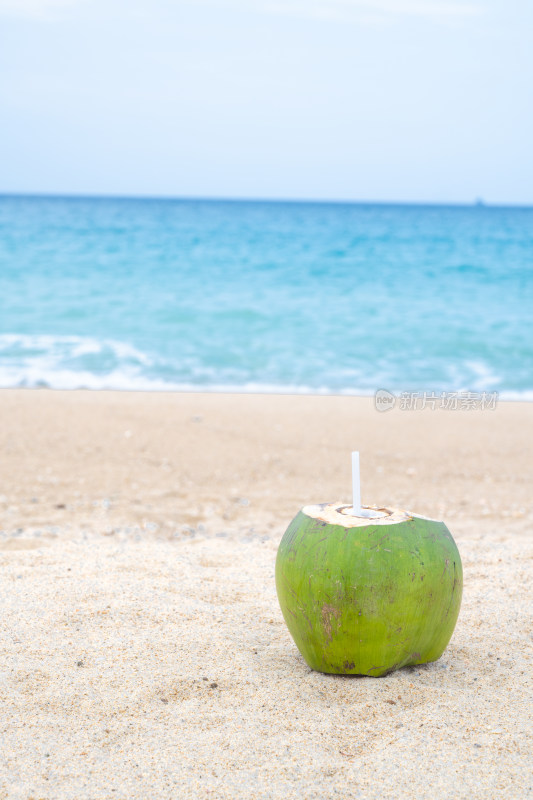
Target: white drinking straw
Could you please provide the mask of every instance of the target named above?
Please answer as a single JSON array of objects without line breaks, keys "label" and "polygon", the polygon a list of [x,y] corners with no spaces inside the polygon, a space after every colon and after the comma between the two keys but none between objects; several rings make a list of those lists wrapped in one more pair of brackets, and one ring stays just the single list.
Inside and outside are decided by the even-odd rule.
[{"label": "white drinking straw", "polygon": [[352,515],[360,516],[362,511],[361,504],[360,479],[360,471],[359,452],[355,450],[352,454],[352,476],[353,498]]},{"label": "white drinking straw", "polygon": [[360,473],[359,452],[355,450],[352,454],[352,476],[353,498],[353,504],[351,509],[348,507],[341,512],[353,516],[368,519],[374,519],[386,517],[389,512],[379,510],[370,508],[363,508],[361,505],[360,482]]}]

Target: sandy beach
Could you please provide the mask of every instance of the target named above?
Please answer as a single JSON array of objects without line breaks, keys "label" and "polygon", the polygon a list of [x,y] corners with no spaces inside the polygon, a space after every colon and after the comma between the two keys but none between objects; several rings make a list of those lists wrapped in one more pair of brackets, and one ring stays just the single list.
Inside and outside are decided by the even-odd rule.
[{"label": "sandy beach", "polygon": [[[0,798],[31,800],[102,800],[216,798],[323,800],[327,798],[526,798],[533,795],[530,754],[532,563],[533,403],[501,403],[486,411],[376,411],[371,398],[5,390],[0,392],[0,635]],[[380,679],[331,676],[309,671],[288,633],[275,596],[274,567],[277,546],[290,520],[306,503],[351,501],[350,450],[361,452],[363,502],[408,510],[445,521],[459,546],[464,568],[463,604],[454,635],[442,658],[433,664],[406,668]]]}]

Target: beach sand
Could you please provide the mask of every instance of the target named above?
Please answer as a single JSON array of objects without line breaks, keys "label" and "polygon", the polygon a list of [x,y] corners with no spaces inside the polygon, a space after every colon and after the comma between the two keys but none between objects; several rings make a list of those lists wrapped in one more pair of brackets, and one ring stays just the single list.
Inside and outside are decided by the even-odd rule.
[{"label": "beach sand", "polygon": [[[317,798],[525,798],[533,794],[530,753],[531,593],[533,511],[531,507],[533,404],[501,403],[486,411],[375,411],[372,400],[356,398],[3,390],[0,394],[0,634],[0,797],[33,800],[164,798]],[[274,580],[275,551],[286,526],[304,504],[351,500],[350,450],[360,449],[363,502],[402,508],[446,521],[462,554],[464,573],[463,605],[451,643],[438,663],[404,669],[380,679],[329,676],[309,671],[290,638],[277,603]]]}]

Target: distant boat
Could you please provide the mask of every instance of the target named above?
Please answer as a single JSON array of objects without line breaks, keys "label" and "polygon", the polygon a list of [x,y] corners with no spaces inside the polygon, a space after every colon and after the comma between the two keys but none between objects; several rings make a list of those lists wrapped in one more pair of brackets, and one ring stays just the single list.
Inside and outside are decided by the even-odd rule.
[{"label": "distant boat", "polygon": [[474,205],[478,207],[482,207],[485,206],[485,201],[481,198],[477,198],[475,201]]}]

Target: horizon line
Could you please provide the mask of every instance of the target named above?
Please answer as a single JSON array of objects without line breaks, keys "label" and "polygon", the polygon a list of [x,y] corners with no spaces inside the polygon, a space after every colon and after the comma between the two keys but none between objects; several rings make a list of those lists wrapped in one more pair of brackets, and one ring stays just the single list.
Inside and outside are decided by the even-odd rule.
[{"label": "horizon line", "polygon": [[469,202],[465,201],[386,200],[300,198],[231,196],[189,195],[179,195],[100,193],[0,191],[0,199],[36,199],[109,200],[125,200],[182,202],[247,203],[341,205],[412,206],[416,207],[427,206],[438,207],[489,208],[533,208],[533,203],[511,202],[493,202],[487,201],[480,197]]}]

